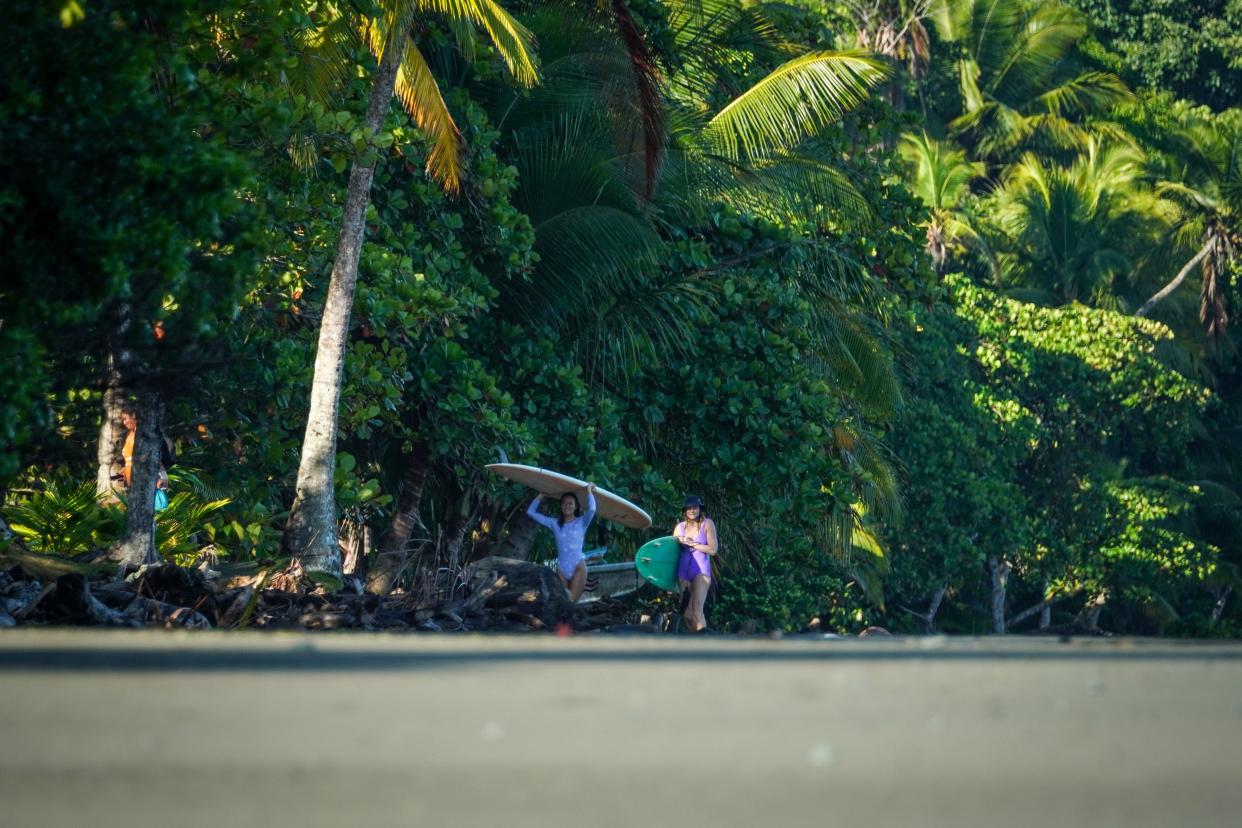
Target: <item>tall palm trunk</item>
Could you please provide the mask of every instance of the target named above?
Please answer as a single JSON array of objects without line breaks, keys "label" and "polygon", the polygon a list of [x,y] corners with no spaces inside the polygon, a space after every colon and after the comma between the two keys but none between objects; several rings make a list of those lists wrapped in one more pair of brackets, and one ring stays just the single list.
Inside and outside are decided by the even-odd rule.
[{"label": "tall palm trunk", "polygon": [[160,438],[164,407],[161,395],[152,388],[139,390],[136,408],[137,429],[132,460],[132,475],[127,497],[125,532],[113,547],[111,557],[124,566],[138,566],[159,561],[155,545],[154,499],[160,464]]},{"label": "tall palm trunk", "polygon": [[[334,478],[337,420],[349,326],[374,165],[353,161],[336,253],[320,328],[308,418],[297,477],[296,496],[281,542],[282,551],[300,559],[304,572],[323,573],[339,578],[341,574],[341,558],[337,540]],[[407,31],[394,29],[386,45],[374,80],[364,124],[368,137],[376,136],[390,107]]]}]

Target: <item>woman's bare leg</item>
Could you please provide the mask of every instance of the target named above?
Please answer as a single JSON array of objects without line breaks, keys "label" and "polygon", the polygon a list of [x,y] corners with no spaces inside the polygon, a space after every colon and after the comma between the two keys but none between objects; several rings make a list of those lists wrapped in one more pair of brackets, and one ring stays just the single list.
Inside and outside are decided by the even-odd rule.
[{"label": "woman's bare leg", "polygon": [[566,584],[570,597],[572,603],[576,604],[584,591],[587,575],[587,571],[585,562],[580,562],[576,568],[571,578]]},{"label": "woman's bare leg", "polygon": [[696,575],[691,585],[691,597],[687,613],[690,619],[690,624],[692,632],[698,632],[707,627],[704,608],[706,599],[710,588],[710,579],[703,575]]},{"label": "woman's bare leg", "polygon": [[678,580],[679,590],[679,610],[682,620],[682,629],[685,631],[693,631],[693,627],[691,611],[691,581],[680,579]]}]

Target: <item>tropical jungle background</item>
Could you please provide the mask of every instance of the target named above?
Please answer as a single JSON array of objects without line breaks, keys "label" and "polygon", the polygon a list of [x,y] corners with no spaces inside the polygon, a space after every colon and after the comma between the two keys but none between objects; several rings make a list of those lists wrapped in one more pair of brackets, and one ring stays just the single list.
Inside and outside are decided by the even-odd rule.
[{"label": "tropical jungle background", "polygon": [[[524,516],[528,493],[482,470],[499,459],[557,468],[630,497],[656,517],[646,534],[598,522],[587,541],[619,561],[675,523],[684,494],[701,494],[720,530],[719,576],[707,608],[713,626],[730,630],[964,632],[1098,631],[1185,636],[1236,636],[1242,629],[1242,502],[1239,498],[1242,398],[1237,332],[1242,235],[1242,2],[1135,0],[210,0],[12,0],[0,38],[0,465],[5,544],[63,558],[225,564],[275,560],[330,584],[353,572],[373,592],[433,596],[474,560],[489,553],[540,561],[555,553]],[[124,406],[138,411],[131,489],[114,489]],[[153,515],[149,502],[165,437],[173,446],[170,507]]]}]

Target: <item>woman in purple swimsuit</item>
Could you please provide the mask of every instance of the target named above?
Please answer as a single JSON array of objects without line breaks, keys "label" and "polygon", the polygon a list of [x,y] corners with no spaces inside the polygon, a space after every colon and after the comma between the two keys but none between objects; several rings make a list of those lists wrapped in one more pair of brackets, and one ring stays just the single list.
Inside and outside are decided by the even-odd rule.
[{"label": "woman in purple swimsuit", "polygon": [[716,554],[718,547],[716,528],[713,521],[704,514],[702,501],[698,496],[690,495],[683,502],[683,519],[675,528],[672,534],[681,545],[677,576],[682,594],[685,621],[688,629],[697,633],[707,628],[704,606],[711,582],[712,574],[711,557]]}]

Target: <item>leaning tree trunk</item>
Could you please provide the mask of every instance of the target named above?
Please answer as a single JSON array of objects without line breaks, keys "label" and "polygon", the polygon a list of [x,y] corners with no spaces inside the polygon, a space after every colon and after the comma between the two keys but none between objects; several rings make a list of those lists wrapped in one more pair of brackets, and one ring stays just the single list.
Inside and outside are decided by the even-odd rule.
[{"label": "leaning tree trunk", "polygon": [[1090,632],[1099,632],[1099,619],[1109,597],[1109,591],[1105,588],[1090,599],[1081,610],[1078,619],[1078,624],[1081,629]]},{"label": "leaning tree trunk", "polygon": [[[337,539],[334,482],[337,420],[347,341],[367,209],[375,165],[353,161],[336,253],[320,327],[308,417],[296,484],[296,495],[281,543],[282,551],[299,558],[305,573],[323,573],[339,579],[341,575],[341,557]],[[407,32],[394,31],[386,44],[374,82],[364,123],[367,138],[376,136],[390,107]]]},{"label": "leaning tree trunk", "polygon": [[1147,316],[1158,303],[1173,293],[1187,277],[1196,265],[1212,252],[1215,240],[1213,239],[1207,242],[1182,268],[1175,277],[1142,305],[1136,312],[1135,316]]},{"label": "leaning tree trunk", "polygon": [[936,633],[935,620],[944,598],[947,592],[947,584],[943,584],[934,592],[925,615],[925,631],[929,634]]},{"label": "leaning tree trunk", "polygon": [[111,557],[123,566],[135,567],[160,561],[155,546],[155,528],[154,499],[160,464],[160,437],[164,406],[161,396],[154,389],[141,389],[136,406],[137,427],[132,464],[132,475],[126,502],[126,524],[124,533],[111,550]]},{"label": "leaning tree trunk", "polygon": [[408,565],[410,539],[419,521],[419,507],[430,468],[429,450],[425,444],[420,443],[415,445],[408,460],[398,505],[389,526],[380,542],[377,559],[368,579],[367,590],[373,593],[385,596],[392,591],[397,580]]},{"label": "leaning tree trunk", "polygon": [[1005,608],[1007,581],[1012,565],[1008,562],[993,556],[988,559],[988,566],[991,577],[991,611],[994,634],[1006,634]]},{"label": "leaning tree trunk", "polygon": [[1233,587],[1230,585],[1224,587],[1217,598],[1210,616],[1209,624],[1214,627],[1220,620],[1222,616]]}]

